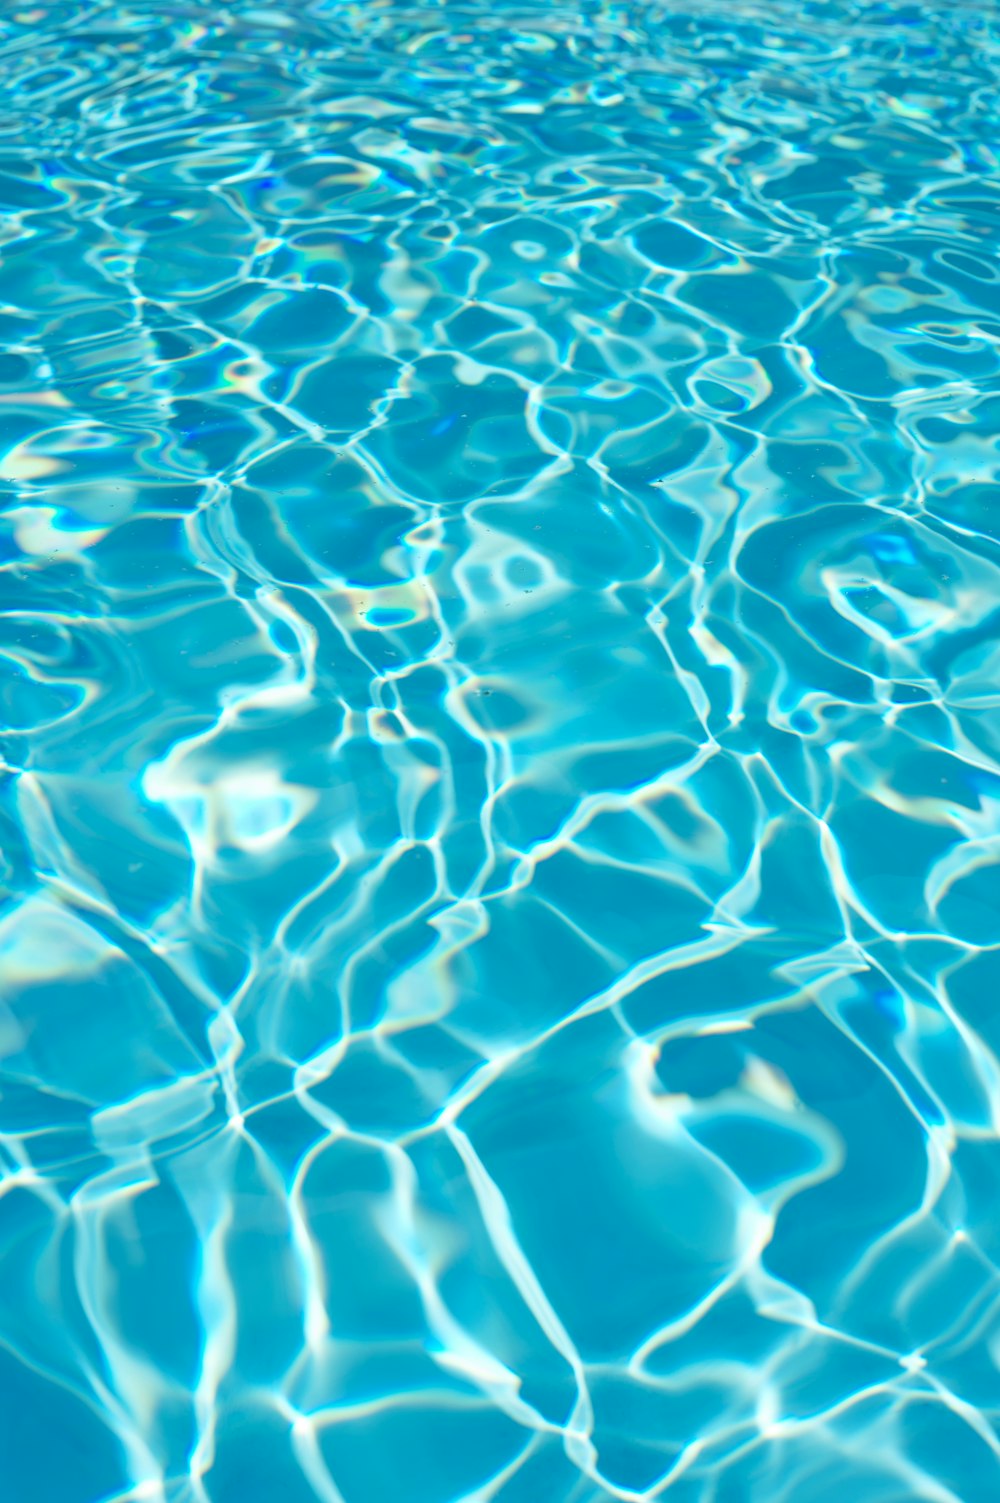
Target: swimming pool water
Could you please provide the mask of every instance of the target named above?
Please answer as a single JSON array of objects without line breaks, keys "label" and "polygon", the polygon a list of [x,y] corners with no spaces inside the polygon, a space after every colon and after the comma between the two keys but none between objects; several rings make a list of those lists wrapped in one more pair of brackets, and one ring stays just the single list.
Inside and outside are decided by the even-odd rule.
[{"label": "swimming pool water", "polygon": [[994,2],[537,0],[13,3],[0,16],[0,1474],[7,1503],[264,1503],[996,1503],[1000,1473],[1000,18]]}]

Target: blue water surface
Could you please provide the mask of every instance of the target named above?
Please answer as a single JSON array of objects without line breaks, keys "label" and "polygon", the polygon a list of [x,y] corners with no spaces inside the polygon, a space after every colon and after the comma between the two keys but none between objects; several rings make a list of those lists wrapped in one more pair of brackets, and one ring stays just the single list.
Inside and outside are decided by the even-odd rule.
[{"label": "blue water surface", "polygon": [[428,0],[12,1],[0,13],[0,1484],[9,1503],[997,1503],[1000,1479],[1000,13],[995,0]]}]

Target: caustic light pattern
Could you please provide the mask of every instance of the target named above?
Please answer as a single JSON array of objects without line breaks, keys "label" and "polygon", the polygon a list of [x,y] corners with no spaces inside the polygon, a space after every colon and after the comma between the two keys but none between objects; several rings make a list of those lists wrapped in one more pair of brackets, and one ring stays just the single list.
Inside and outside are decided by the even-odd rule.
[{"label": "caustic light pattern", "polygon": [[993,0],[723,0],[189,3],[58,1],[0,16],[0,887],[0,1467],[8,1503],[990,1503],[1000,1491],[1000,14]]}]

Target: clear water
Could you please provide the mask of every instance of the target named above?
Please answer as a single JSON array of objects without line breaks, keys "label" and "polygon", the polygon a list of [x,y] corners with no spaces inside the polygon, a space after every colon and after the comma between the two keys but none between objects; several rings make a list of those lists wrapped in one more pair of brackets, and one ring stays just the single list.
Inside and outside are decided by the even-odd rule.
[{"label": "clear water", "polygon": [[843,1503],[993,1503],[1000,1493],[1000,13],[994,3],[741,3],[78,3],[4,7],[0,30],[2,861],[0,1048],[0,1466],[9,1503]]}]

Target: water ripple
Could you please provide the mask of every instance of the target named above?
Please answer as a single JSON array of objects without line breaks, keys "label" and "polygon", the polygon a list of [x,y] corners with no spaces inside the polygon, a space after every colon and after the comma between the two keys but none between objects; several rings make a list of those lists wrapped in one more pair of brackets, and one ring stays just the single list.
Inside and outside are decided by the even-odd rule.
[{"label": "water ripple", "polygon": [[1000,1478],[1000,1233],[998,1227],[1000,904],[1000,466],[999,35],[996,6],[876,0],[652,0],[231,3],[52,3],[0,18],[0,776],[0,1248],[0,1435],[13,1503],[510,1503],[795,1502],[988,1503]]}]

